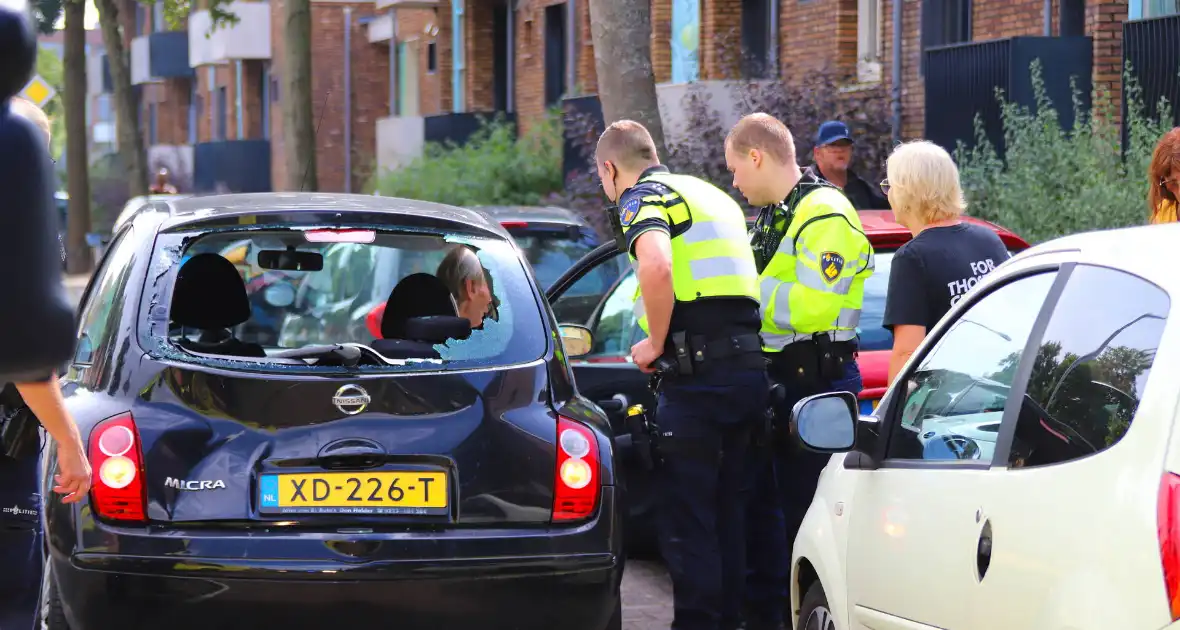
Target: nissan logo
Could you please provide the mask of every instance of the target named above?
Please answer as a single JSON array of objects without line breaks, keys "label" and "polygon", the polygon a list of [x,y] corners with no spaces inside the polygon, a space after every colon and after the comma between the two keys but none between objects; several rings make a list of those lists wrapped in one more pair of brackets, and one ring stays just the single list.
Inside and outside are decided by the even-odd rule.
[{"label": "nissan logo", "polygon": [[355,385],[346,385],[338,389],[332,398],[332,403],[343,413],[347,415],[355,415],[363,412],[371,401],[370,397],[364,389]]}]

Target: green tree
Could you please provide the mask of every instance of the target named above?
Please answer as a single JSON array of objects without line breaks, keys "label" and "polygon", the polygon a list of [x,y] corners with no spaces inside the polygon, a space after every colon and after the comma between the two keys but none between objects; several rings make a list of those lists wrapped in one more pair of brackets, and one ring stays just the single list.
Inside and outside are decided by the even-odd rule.
[{"label": "green tree", "polygon": [[48,49],[39,48],[36,66],[36,73],[44,80],[53,87],[57,94],[48,102],[42,108],[51,121],[51,155],[56,159],[60,158],[62,149],[65,145],[66,133],[66,123],[63,115],[64,111],[63,95],[64,91],[64,68],[62,59]]},{"label": "green tree", "polygon": [[32,4],[32,9],[37,22],[39,32],[44,35],[52,34],[56,28],[56,24],[61,17],[63,12],[63,0],[35,0]]}]

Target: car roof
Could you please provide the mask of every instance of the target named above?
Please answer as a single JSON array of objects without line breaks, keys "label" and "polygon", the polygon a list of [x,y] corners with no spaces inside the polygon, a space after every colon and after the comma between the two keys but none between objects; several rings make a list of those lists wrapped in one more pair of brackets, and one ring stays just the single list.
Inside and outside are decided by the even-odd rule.
[{"label": "car roof", "polygon": [[[892,210],[859,210],[858,214],[865,231],[874,247],[899,247],[913,238],[909,229],[898,223]],[[974,217],[964,216],[965,221],[986,227],[996,232],[1007,247],[1022,249],[1027,248],[1029,244],[1014,233],[992,222]]]},{"label": "car roof", "polygon": [[1163,224],[1084,232],[1058,238],[1036,245],[1010,260],[1018,264],[1033,264],[1037,261],[1054,259],[1060,262],[1073,261],[1127,271],[1153,282],[1173,295],[1180,294],[1180,277],[1175,273],[1170,254],[1180,238],[1180,223]]},{"label": "car roof", "polygon": [[580,215],[568,209],[555,206],[494,205],[486,206],[468,206],[469,209],[485,213],[494,220],[502,224],[509,223],[537,223],[584,226],[589,225]]},{"label": "car roof", "polygon": [[153,207],[154,211],[167,210],[169,217],[159,228],[165,230],[221,218],[249,215],[276,215],[285,213],[310,211],[341,214],[385,214],[394,220],[398,217],[417,217],[474,228],[506,238],[510,238],[499,224],[489,219],[487,215],[464,208],[436,203],[393,197],[355,194],[308,192],[273,192],[269,193],[246,193],[187,197],[169,196],[140,208],[137,213]]}]

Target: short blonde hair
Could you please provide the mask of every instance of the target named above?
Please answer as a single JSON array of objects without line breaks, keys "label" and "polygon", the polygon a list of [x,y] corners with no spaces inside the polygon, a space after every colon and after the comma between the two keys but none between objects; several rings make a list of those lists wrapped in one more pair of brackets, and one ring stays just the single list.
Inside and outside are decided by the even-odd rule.
[{"label": "short blonde hair", "polygon": [[629,171],[640,171],[659,163],[657,151],[654,141],[649,132],[642,124],[632,120],[619,120],[608,126],[598,140],[595,155],[597,164],[610,160],[616,167]]},{"label": "short blonde hair", "polygon": [[744,116],[731,130],[726,139],[726,146],[736,153],[743,154],[754,148],[769,155],[776,161],[784,165],[796,163],[796,153],[793,137],[786,125],[776,118],[768,114],[759,112]]},{"label": "short blonde hair", "polygon": [[19,97],[13,97],[10,101],[10,106],[13,112],[33,122],[45,135],[47,146],[51,137],[51,128],[49,119],[43,111],[36,105],[30,101]]},{"label": "short blonde hair", "polygon": [[886,166],[890,200],[896,214],[915,218],[924,225],[961,216],[966,209],[966,203],[961,186],[958,168],[946,150],[930,141],[920,140],[901,144],[895,148],[888,158]]}]

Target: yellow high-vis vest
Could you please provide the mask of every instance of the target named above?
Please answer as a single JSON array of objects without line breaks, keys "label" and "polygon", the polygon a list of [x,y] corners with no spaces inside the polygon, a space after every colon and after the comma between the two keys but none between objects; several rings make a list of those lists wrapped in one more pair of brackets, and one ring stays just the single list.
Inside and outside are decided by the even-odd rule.
[{"label": "yellow high-vis vest", "polygon": [[[640,182],[655,181],[671,189],[673,193],[646,195],[640,198],[637,212],[624,223],[624,234],[645,219],[662,218],[671,227],[672,270],[675,300],[679,302],[690,302],[700,299],[723,297],[745,297],[757,302],[759,296],[758,275],[753,254],[750,248],[744,215],[740,207],[727,193],[705,181],[694,177],[656,172],[643,177]],[[644,333],[649,332],[642,296],[637,286],[635,304],[635,317]],[[638,269],[635,257],[629,253],[632,266]]]},{"label": "yellow high-vis vest", "polygon": [[857,212],[840,190],[828,186],[811,191],[801,200],[777,250],[759,276],[763,345],[766,352],[779,352],[788,344],[812,337],[815,333],[830,332],[834,341],[847,341],[856,338],[863,300],[864,281],[874,273],[875,265],[873,248],[865,234]]}]

